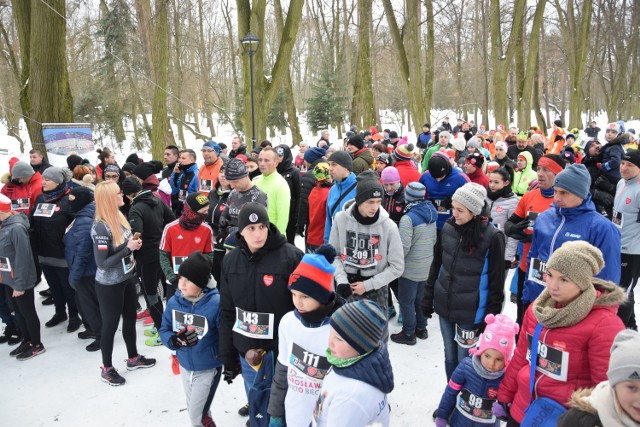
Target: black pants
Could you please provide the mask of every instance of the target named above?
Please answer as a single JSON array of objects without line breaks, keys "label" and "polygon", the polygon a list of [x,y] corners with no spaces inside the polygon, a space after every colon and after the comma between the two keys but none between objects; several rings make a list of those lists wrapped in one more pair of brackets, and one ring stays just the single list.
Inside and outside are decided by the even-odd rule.
[{"label": "black pants", "polygon": [[142,283],[142,290],[149,309],[149,313],[154,322],[155,328],[159,330],[162,322],[163,306],[161,298],[158,295],[158,284],[160,281],[161,265],[160,267],[159,256],[158,259],[154,261],[146,263],[137,263],[139,270]]},{"label": "black pants", "polygon": [[42,271],[51,290],[55,305],[55,310],[57,314],[62,314],[66,312],[65,305],[68,307],[69,314],[69,318],[78,318],[78,311],[76,305],[75,292],[71,287],[68,281],[69,271],[67,267],[55,267],[47,265],[42,265]]},{"label": "black pants", "polygon": [[94,276],[82,276],[76,286],[76,296],[79,310],[86,328],[90,332],[95,336],[97,341],[100,341],[102,330],[102,323],[96,291],[96,284]]},{"label": "black pants", "polygon": [[40,323],[35,307],[34,300],[34,292],[33,288],[28,290],[21,296],[13,298],[13,289],[8,286],[4,286],[5,290],[5,294],[8,300],[12,301],[15,311],[15,315],[18,326],[23,335],[23,340],[30,342],[35,345],[41,344]]},{"label": "black pants", "polygon": [[398,279],[394,279],[393,281],[389,283],[388,290],[388,307],[393,307],[393,295],[395,295],[397,300],[398,298]]},{"label": "black pants", "polygon": [[635,317],[634,308],[635,301],[634,296],[634,288],[636,285],[640,276],[640,255],[624,254],[621,254],[621,273],[620,286],[625,290],[628,298],[626,302],[621,305],[618,310],[618,315],[623,322],[626,328],[637,330],[637,326]]},{"label": "black pants", "polygon": [[226,251],[224,247],[219,250],[217,247],[214,251],[213,261],[212,268],[212,274],[217,284],[218,289],[220,290],[221,276],[222,268],[222,264]]},{"label": "black pants", "polygon": [[506,427],[520,427],[520,423],[519,423],[510,416],[507,422]]},{"label": "black pants", "polygon": [[101,348],[103,363],[103,367],[112,367],[112,355],[115,335],[121,316],[123,321],[122,328],[122,334],[127,349],[128,357],[132,358],[138,355],[136,344],[136,304],[137,298],[136,289],[137,277],[136,276],[124,282],[113,285],[103,285],[96,281],[96,293],[99,303],[100,312],[102,320]]},{"label": "black pants", "polygon": [[524,287],[524,283],[526,278],[527,273],[523,271],[518,267],[516,271],[517,277],[517,311],[516,322],[521,328],[523,320],[525,311],[529,304],[523,304],[522,300]]}]

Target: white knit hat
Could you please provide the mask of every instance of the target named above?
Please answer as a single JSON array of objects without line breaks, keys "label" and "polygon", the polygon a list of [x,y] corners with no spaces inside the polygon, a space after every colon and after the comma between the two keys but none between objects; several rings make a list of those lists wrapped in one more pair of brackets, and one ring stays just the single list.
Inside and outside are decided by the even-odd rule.
[{"label": "white knit hat", "polygon": [[476,183],[465,183],[462,187],[458,188],[452,197],[452,201],[456,201],[460,203],[475,215],[480,215],[485,204],[485,199],[487,195],[486,190],[484,187]]}]

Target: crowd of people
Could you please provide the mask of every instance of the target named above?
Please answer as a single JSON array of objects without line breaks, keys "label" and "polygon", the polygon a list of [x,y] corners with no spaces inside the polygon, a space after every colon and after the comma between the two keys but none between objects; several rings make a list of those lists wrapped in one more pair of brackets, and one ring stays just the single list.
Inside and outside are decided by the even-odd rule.
[{"label": "crowd of people", "polygon": [[[201,145],[201,166],[196,151],[167,145],[162,161],[144,161],[133,152],[120,167],[110,149],[99,149],[97,166],[73,154],[64,168],[49,165],[40,151],[32,149],[29,162],[12,158],[0,192],[0,317],[6,326],[0,340],[13,348],[9,354],[22,362],[45,353],[34,290],[44,277],[49,289],[39,292],[56,311],[45,327],[65,324],[67,332],[90,341],[85,350],[101,354],[100,380],[115,387],[127,383],[112,364],[115,336],[121,321],[128,370],[154,367],[156,361],[138,351],[136,320],[144,323],[145,346],[166,346],[172,353],[174,373],[181,375],[191,426],[216,426],[211,407],[221,380],[231,383],[241,376],[248,402],[238,410],[251,426],[343,426],[390,425],[389,395],[395,388],[387,341],[410,346],[428,338],[427,323],[437,313],[444,351],[445,391],[432,419],[436,426],[531,425],[541,416],[565,426],[640,426],[640,343],[634,311],[634,288],[640,274],[640,156],[634,130],[619,122],[607,125],[602,142],[595,122],[583,131],[566,132],[558,119],[548,136],[536,127],[489,130],[461,120],[452,128],[447,117],[434,131],[427,122],[413,144],[393,130],[351,128],[342,141],[332,142],[327,130],[316,143],[300,142],[295,158],[290,146],[263,141],[258,147],[247,147],[237,135],[229,145],[208,140]],[[513,303],[518,308],[515,320],[503,314],[504,305]],[[393,332],[390,320],[396,316],[401,328]]]}]

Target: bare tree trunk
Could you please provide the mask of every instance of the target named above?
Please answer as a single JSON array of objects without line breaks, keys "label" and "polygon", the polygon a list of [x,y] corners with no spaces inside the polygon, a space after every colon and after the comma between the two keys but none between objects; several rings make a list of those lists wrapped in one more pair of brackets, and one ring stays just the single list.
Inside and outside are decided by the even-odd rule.
[{"label": "bare tree trunk", "polygon": [[369,23],[372,15],[372,0],[357,0],[358,4],[358,50],[356,62],[356,71],[354,87],[354,93],[351,112],[351,123],[357,125],[359,129],[364,129],[375,123],[376,118],[374,108],[371,70],[370,35]]}]

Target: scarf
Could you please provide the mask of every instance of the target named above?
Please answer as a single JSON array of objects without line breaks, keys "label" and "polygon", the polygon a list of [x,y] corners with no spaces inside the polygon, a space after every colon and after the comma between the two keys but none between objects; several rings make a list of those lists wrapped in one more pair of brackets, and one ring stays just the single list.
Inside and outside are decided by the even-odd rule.
[{"label": "scarf", "polygon": [[66,183],[63,183],[57,186],[54,190],[48,191],[44,191],[42,192],[45,202],[48,203],[54,202],[58,200],[68,193],[68,189]]},{"label": "scarf", "polygon": [[193,230],[199,227],[203,222],[207,215],[196,212],[189,208],[189,207],[185,202],[183,212],[179,219],[179,223],[184,229],[189,230]]},{"label": "scarf", "polygon": [[187,172],[189,168],[193,166],[194,165],[192,162],[191,164],[185,165],[180,164],[179,169],[183,172]]},{"label": "scarf", "polygon": [[335,305],[335,298],[327,304],[322,306],[315,310],[311,312],[300,313],[297,309],[294,310],[294,314],[301,322],[305,327],[312,328],[316,328],[324,325],[329,323],[329,320]]},{"label": "scarf", "polygon": [[541,194],[546,198],[550,198],[553,197],[554,193],[554,188],[552,187],[548,188],[550,189],[544,190],[540,189]]},{"label": "scarf", "polygon": [[506,186],[499,190],[495,192],[494,192],[487,188],[487,196],[490,200],[494,201],[498,199],[499,198],[505,198],[509,197],[513,194],[512,190],[510,186]]},{"label": "scarf", "polygon": [[604,426],[636,427],[640,424],[636,422],[622,409],[619,403],[614,389],[607,380],[598,384],[593,390],[590,396],[585,398],[595,409],[599,418]]},{"label": "scarf", "polygon": [[473,354],[472,359],[472,365],[475,371],[478,375],[484,379],[491,380],[498,379],[504,375],[506,367],[501,370],[493,372],[489,371],[483,366],[479,357]]},{"label": "scarf", "polygon": [[380,208],[373,217],[365,217],[360,214],[357,204],[354,204],[352,211],[353,216],[355,220],[359,223],[363,225],[371,225],[373,224],[378,220],[380,212]]},{"label": "scarf", "polygon": [[568,327],[575,325],[584,319],[589,314],[593,307],[597,296],[596,291],[594,286],[590,286],[572,301],[565,306],[560,308],[557,307],[557,303],[552,298],[548,290],[546,288],[534,302],[533,312],[538,322],[542,324],[549,329]]},{"label": "scarf", "polygon": [[330,364],[338,368],[344,368],[352,365],[356,363],[374,351],[374,349],[366,353],[356,356],[352,358],[342,359],[333,356],[329,348],[327,348],[326,353],[327,359]]}]

